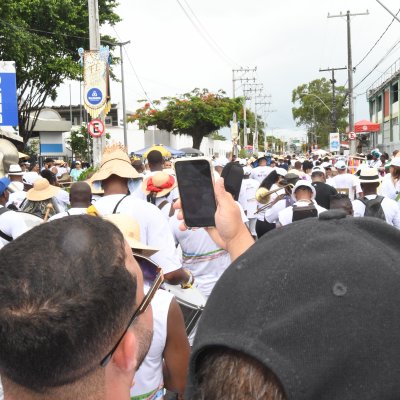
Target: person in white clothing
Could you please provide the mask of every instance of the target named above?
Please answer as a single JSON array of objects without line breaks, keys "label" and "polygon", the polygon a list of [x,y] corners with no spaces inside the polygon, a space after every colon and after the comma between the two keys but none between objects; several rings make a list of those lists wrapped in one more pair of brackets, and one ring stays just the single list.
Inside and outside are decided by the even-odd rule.
[{"label": "person in white clothing", "polygon": [[348,195],[351,201],[355,199],[356,190],[358,183],[358,178],[354,175],[347,173],[347,168],[346,163],[342,160],[336,161],[335,167],[339,173],[329,182],[340,193],[340,189],[344,189],[348,190]]},{"label": "person in white clothing", "polygon": [[67,211],[56,214],[49,219],[50,221],[72,215],[78,215],[87,213],[87,209],[91,204],[91,199],[92,195],[90,185],[85,182],[81,181],[79,182],[74,182],[71,187],[70,194],[70,198],[71,208]]},{"label": "person in white clothing", "polygon": [[9,199],[6,205],[7,207],[12,206],[9,208],[19,209],[22,202],[26,197],[26,193],[24,190],[23,176],[24,172],[22,170],[21,166],[17,164],[13,164],[9,166],[8,176],[11,181],[11,185],[13,190],[9,195]]},{"label": "person in white clothing", "polygon": [[372,160],[370,160],[369,165],[369,167],[380,168],[382,165],[380,158],[382,154],[379,150],[380,149],[375,149],[371,151]]},{"label": "person in white clothing", "polygon": [[244,175],[241,187],[241,193],[239,196],[239,202],[242,206],[244,210],[249,221],[249,229],[253,237],[256,237],[256,230],[255,230],[257,218],[256,212],[257,210],[256,192],[259,186],[259,182],[256,180],[250,177],[251,172],[252,168],[248,166],[243,167]]},{"label": "person in white clothing", "polygon": [[382,184],[380,188],[380,194],[383,196],[393,200],[397,202],[397,204],[400,209],[400,157],[396,156],[391,161],[390,170],[389,168],[390,173],[385,175]]},{"label": "person in white clothing", "polygon": [[[364,196],[353,201],[354,217],[364,217],[367,209],[367,204],[370,205],[369,202],[375,200],[374,203],[373,215],[369,214],[366,216],[374,216],[380,218],[384,217],[387,223],[399,229],[400,229],[400,210],[397,204],[394,200],[377,195],[377,189],[380,183],[379,171],[375,168],[363,169],[360,175],[360,181]],[[380,215],[379,210],[382,209],[384,216]]]},{"label": "person in white clothing", "polygon": [[0,248],[12,241],[22,234],[28,230],[28,228],[20,215],[14,211],[8,209],[5,206],[8,201],[9,194],[7,189],[11,182],[8,177],[4,177],[0,179]]},{"label": "person in white clothing", "polygon": [[316,194],[315,189],[310,182],[303,180],[298,180],[293,190],[294,196],[296,201],[292,206],[288,207],[283,210],[279,212],[279,225],[284,226],[296,221],[302,219],[310,217],[317,217],[321,213],[327,210],[316,203],[314,199]]},{"label": "person in white clothing", "polygon": [[177,253],[174,245],[174,241],[167,222],[159,209],[152,204],[148,203],[129,194],[129,188],[133,180],[138,179],[138,173],[132,166],[126,151],[116,144],[106,148],[101,161],[100,168],[91,178],[93,183],[100,182],[104,191],[104,196],[97,200],[94,207],[101,216],[118,213],[127,214],[134,218],[140,225],[140,236],[144,243],[160,249],[160,251],[152,256],[155,262],[161,265],[165,273],[165,278],[168,282],[173,284],[186,283],[191,279],[181,267]]},{"label": "person in white clothing", "polygon": [[174,212],[172,206],[172,205],[175,200],[176,191],[174,191],[177,187],[176,178],[163,171],[157,171],[148,175],[147,174],[141,186],[141,187],[147,201],[148,202],[155,205],[160,209],[167,220],[172,216]]},{"label": "person in white clothing", "polygon": [[[172,294],[165,290],[157,290],[152,300],[153,322],[153,335],[150,347],[140,367],[136,372],[134,384],[130,391],[130,400],[149,399],[164,399],[164,388],[183,396],[185,387],[190,351],[189,343],[186,333],[182,312],[177,302]],[[121,231],[132,250],[135,258],[142,270],[144,277],[144,292],[147,293],[152,283],[156,278],[157,266],[153,264],[146,258],[156,253],[157,249],[151,248],[140,242],[140,229],[138,224],[130,215],[112,214],[104,218],[116,225]]]},{"label": "person in white clothing", "polygon": [[253,169],[249,177],[256,180],[260,183],[271,173],[273,169],[269,166],[267,166],[267,158],[263,156],[259,158],[255,161],[253,165],[256,165]]}]

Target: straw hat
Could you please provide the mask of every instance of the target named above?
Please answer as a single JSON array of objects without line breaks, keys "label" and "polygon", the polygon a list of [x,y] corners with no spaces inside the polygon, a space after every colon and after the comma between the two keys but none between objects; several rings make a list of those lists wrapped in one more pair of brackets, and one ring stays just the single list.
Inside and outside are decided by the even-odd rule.
[{"label": "straw hat", "polygon": [[19,164],[11,164],[9,168],[8,175],[18,176],[22,176],[24,173],[21,168]]},{"label": "straw hat", "polygon": [[118,145],[114,145],[105,148],[99,170],[92,176],[91,181],[101,181],[105,180],[114,174],[122,178],[132,179],[139,178],[139,174],[131,164],[131,161],[126,151],[122,146]]},{"label": "straw hat", "polygon": [[55,186],[50,185],[47,179],[43,178],[34,181],[33,188],[28,191],[26,195],[26,199],[33,201],[41,201],[49,199],[55,196],[60,190],[60,188]]},{"label": "straw hat", "polygon": [[151,192],[155,193],[155,197],[161,197],[165,196],[173,190],[176,186],[176,180],[174,177],[163,171],[160,171],[145,179],[142,184],[142,190],[147,196]]},{"label": "straw hat", "polygon": [[363,168],[365,169],[361,169],[359,180],[360,183],[371,183],[378,182],[378,184],[381,180],[377,169],[375,168]]},{"label": "straw hat", "polygon": [[140,227],[136,220],[130,216],[125,214],[112,214],[102,217],[106,220],[112,223],[117,226],[132,249],[139,252],[145,256],[149,257],[159,251],[159,249],[153,248],[146,245],[140,242]]}]

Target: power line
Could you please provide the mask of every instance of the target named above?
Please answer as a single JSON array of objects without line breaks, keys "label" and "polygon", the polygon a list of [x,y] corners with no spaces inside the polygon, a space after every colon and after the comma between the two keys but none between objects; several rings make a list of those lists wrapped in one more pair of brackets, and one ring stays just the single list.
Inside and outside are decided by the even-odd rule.
[{"label": "power line", "polygon": [[199,27],[179,0],[177,0],[177,3],[191,23],[197,31],[205,41],[228,65],[232,65],[230,59],[213,44],[207,37]]},{"label": "power line", "polygon": [[[152,101],[149,97],[138,75],[129,56],[129,54],[126,50],[124,47],[124,49],[125,53],[127,57],[129,63],[141,88],[146,98],[153,107],[154,108],[156,108]],[[115,33],[119,40],[120,40],[120,38],[114,26],[113,29]]]},{"label": "power line", "polygon": [[370,76],[376,69],[389,55],[400,43],[400,40],[396,42],[382,58],[373,68],[370,72],[361,79],[354,87],[355,88],[356,88]]},{"label": "power line", "polygon": [[[358,62],[354,68],[355,69],[364,61],[377,45],[389,29],[395,20],[395,18],[392,19],[392,20],[384,31],[375,43],[362,59]],[[400,8],[396,14],[396,17],[400,12]]]},{"label": "power line", "polygon": [[209,33],[195,13],[186,0],[183,0],[189,10],[196,20],[198,24],[209,38],[215,46],[227,60],[229,60],[231,64],[239,65],[238,64],[237,62],[236,62],[230,57],[225,52],[218,44],[214,39]]}]

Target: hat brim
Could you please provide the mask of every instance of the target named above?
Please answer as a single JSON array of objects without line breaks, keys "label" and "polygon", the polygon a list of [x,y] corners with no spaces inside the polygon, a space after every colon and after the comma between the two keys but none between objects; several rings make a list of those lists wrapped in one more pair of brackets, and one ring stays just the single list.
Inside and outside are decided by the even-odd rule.
[{"label": "hat brim", "polygon": [[[177,187],[176,181],[175,179],[175,183],[169,188],[164,189],[159,192],[153,192],[155,193],[155,197],[158,198],[163,197],[170,193],[173,189]],[[141,188],[143,192],[146,196],[151,193],[149,192],[151,191],[146,190],[147,185],[147,181],[150,177],[148,178],[143,180],[142,185],[141,183]]]},{"label": "hat brim", "polygon": [[151,256],[159,251],[159,249],[153,248],[146,245],[135,239],[131,238],[126,238],[127,241],[132,250],[147,257]]},{"label": "hat brim", "polygon": [[91,182],[98,181],[102,181],[108,179],[112,175],[116,175],[122,178],[133,179],[140,178],[139,174],[133,166],[128,162],[124,160],[118,159],[112,159],[103,164],[97,172],[92,175]]},{"label": "hat brim", "polygon": [[49,187],[44,190],[36,190],[34,187],[27,192],[26,197],[28,200],[33,201],[42,201],[47,200],[55,196],[61,189],[57,187],[50,185]]},{"label": "hat brim", "polygon": [[22,172],[8,172],[8,175],[11,176],[20,176],[24,175],[24,172],[20,171]]}]

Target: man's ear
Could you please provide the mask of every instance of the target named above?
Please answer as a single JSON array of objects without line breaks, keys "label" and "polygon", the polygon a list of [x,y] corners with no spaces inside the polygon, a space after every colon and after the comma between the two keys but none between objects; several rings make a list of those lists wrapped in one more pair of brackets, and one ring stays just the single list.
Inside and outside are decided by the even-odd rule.
[{"label": "man's ear", "polygon": [[137,364],[138,342],[133,330],[132,329],[128,329],[119,345],[115,351],[111,360],[116,367],[122,371],[127,372],[131,371],[136,370]]}]

